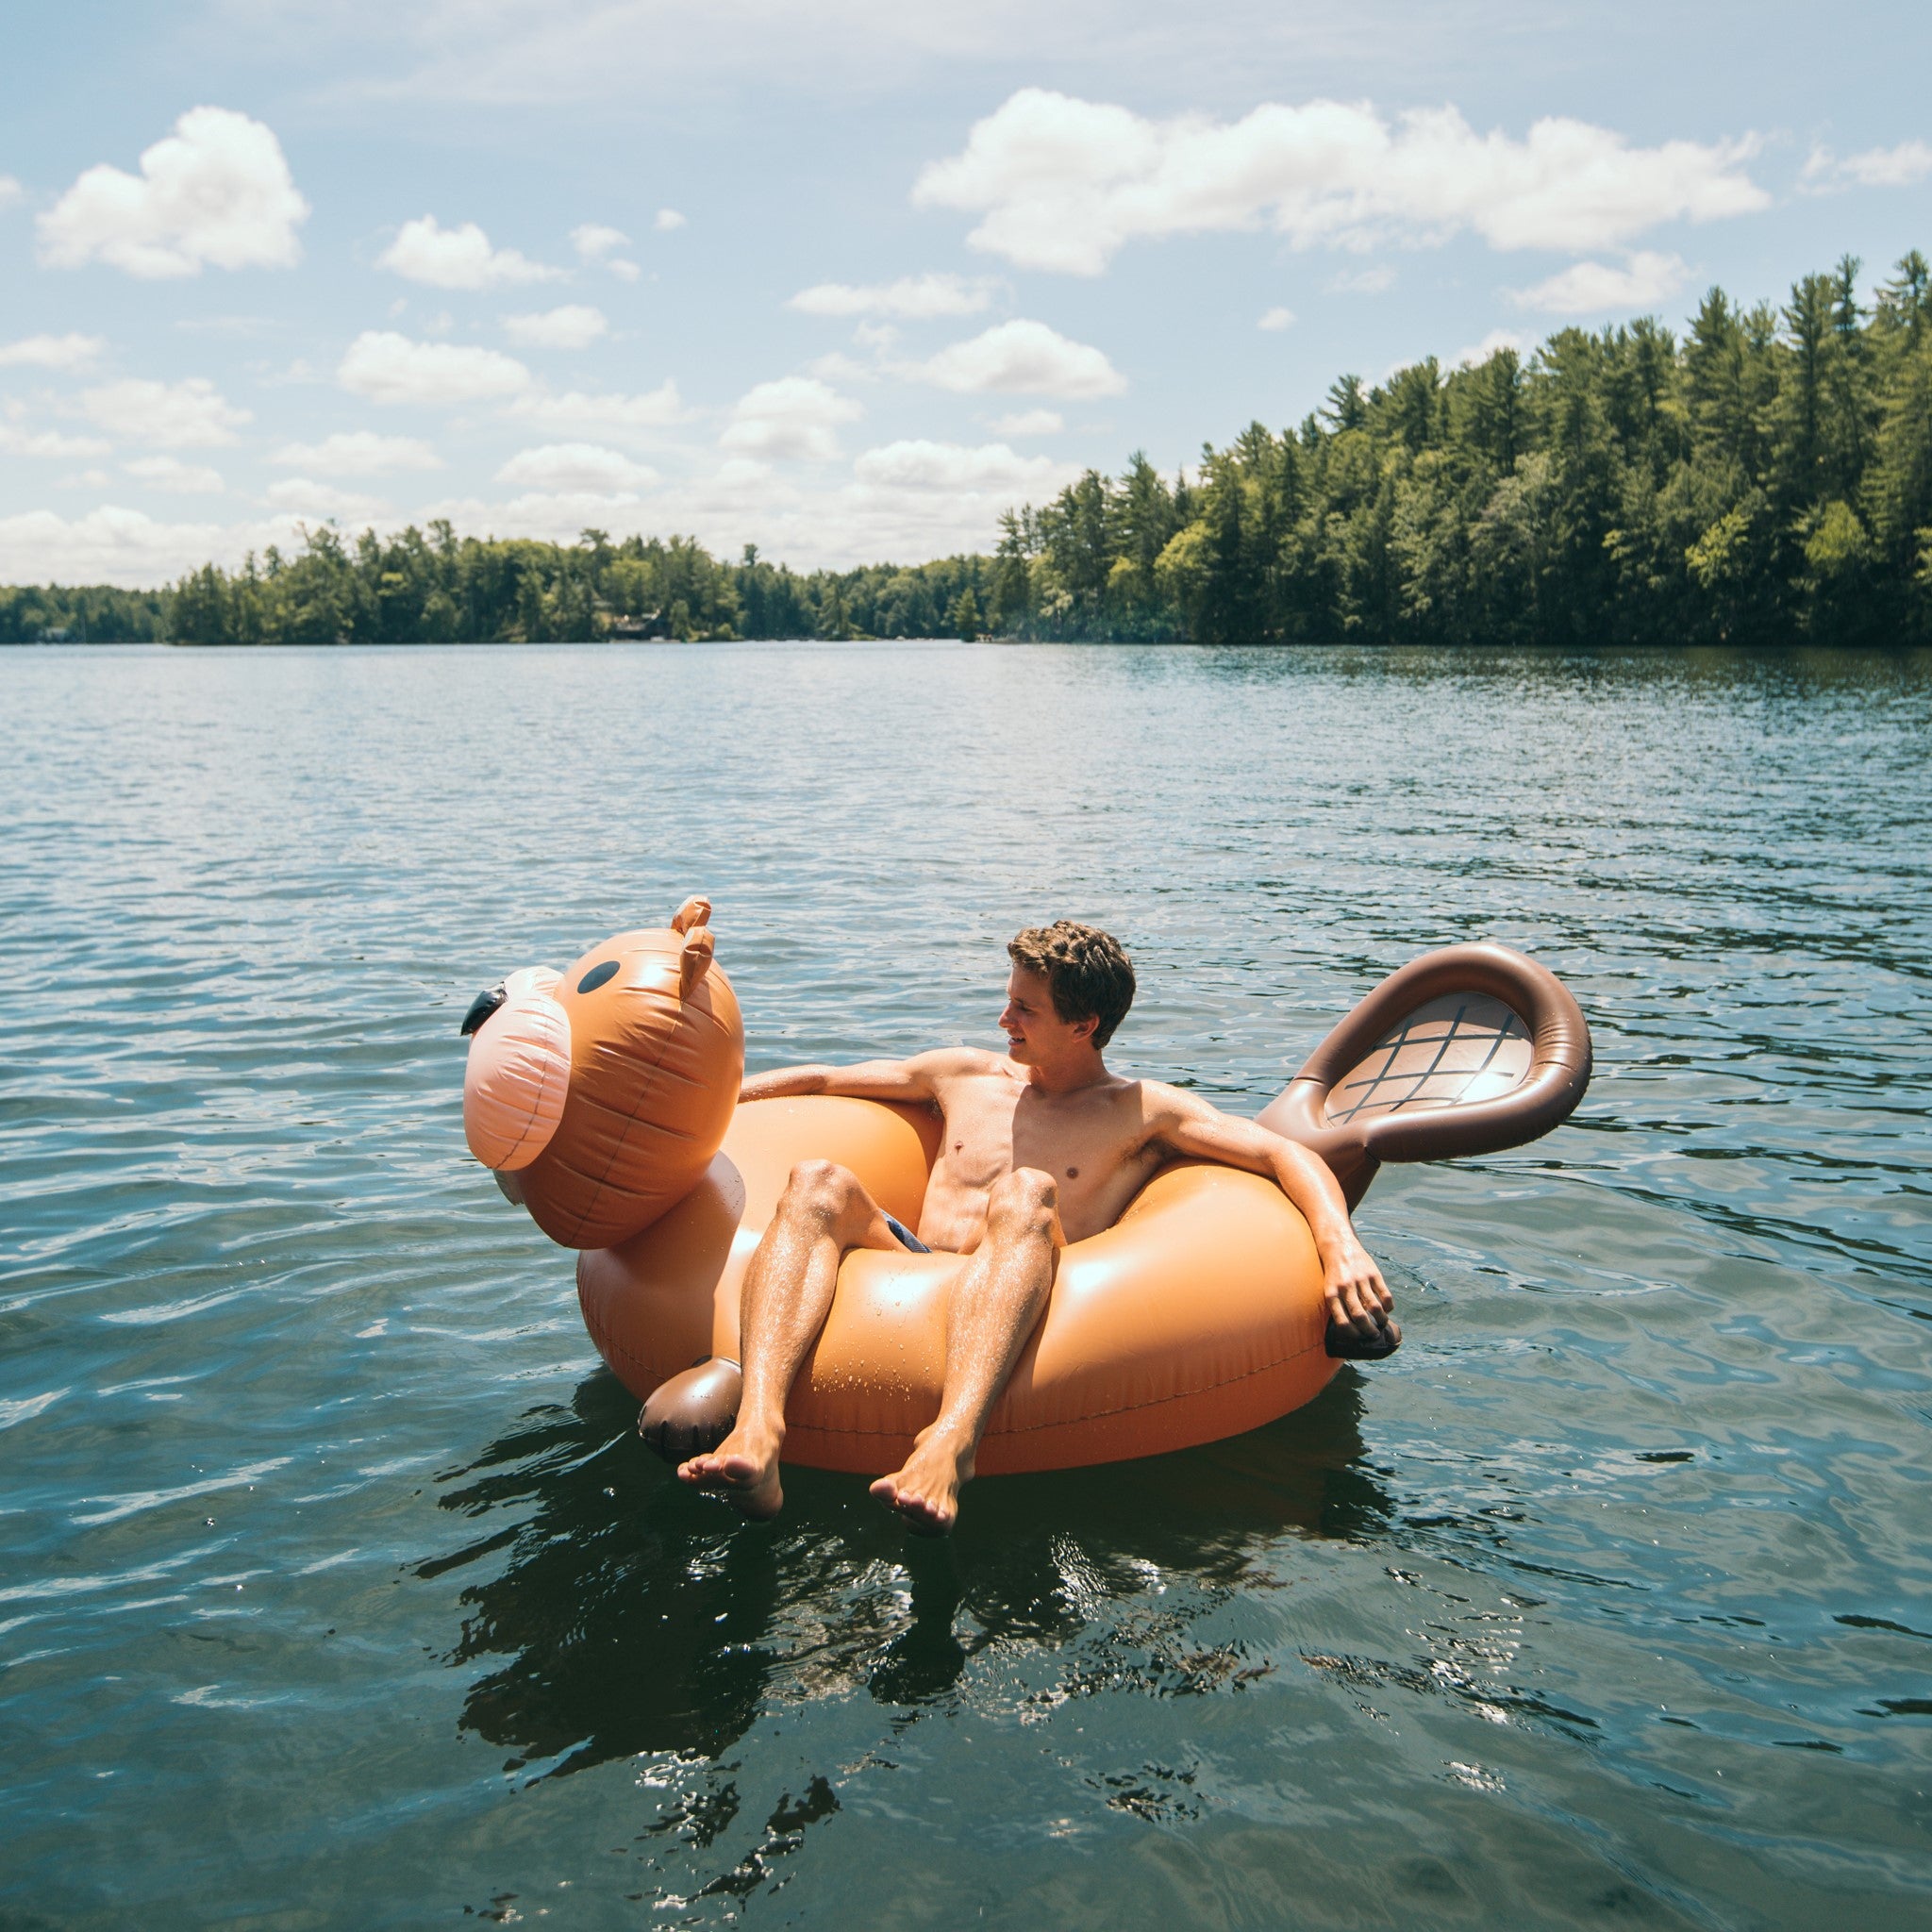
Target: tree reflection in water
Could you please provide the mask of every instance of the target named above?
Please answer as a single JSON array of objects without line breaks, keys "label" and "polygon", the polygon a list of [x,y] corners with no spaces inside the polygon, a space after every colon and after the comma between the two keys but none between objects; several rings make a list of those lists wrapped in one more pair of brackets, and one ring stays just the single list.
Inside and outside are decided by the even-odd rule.
[{"label": "tree reflection in water", "polygon": [[[640,1754],[714,1759],[746,1732],[765,1706],[864,1690],[885,1705],[916,1707],[948,1696],[973,1656],[992,1645],[1070,1656],[1052,1700],[1099,1688],[1209,1689],[1245,1668],[1238,1646],[1202,1653],[1188,1639],[1205,1603],[1270,1580],[1266,1554],[1284,1538],[1374,1536],[1391,1509],[1362,1459],[1359,1382],[1347,1372],[1309,1408],[1233,1441],[1124,1465],[982,1481],[970,1491],[958,1532],[942,1544],[909,1540],[851,1476],[788,1469],[786,1515],[772,1528],[744,1525],[721,1503],[685,1491],[633,1435],[636,1402],[604,1372],[579,1385],[570,1406],[533,1408],[471,1464],[443,1474],[441,1507],[473,1520],[479,1535],[415,1569],[426,1580],[509,1552],[501,1572],[463,1588],[464,1625],[447,1660],[457,1667],[503,1658],[469,1687],[462,1726],[550,1776]],[[1153,1595],[1150,1578],[1189,1588]]]}]

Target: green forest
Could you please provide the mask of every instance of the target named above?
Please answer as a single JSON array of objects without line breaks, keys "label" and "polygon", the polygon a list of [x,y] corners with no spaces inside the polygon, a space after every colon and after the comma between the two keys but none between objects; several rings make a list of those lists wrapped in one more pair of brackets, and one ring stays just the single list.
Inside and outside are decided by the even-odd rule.
[{"label": "green forest", "polygon": [[173,593],[165,591],[131,591],[108,586],[51,587],[0,587],[0,644],[49,641],[150,641],[166,639]]},{"label": "green forest", "polygon": [[587,529],[575,545],[458,537],[446,522],[383,539],[367,530],[351,542],[330,526],[310,529],[302,554],[287,558],[273,550],[232,575],[209,566],[184,578],[173,591],[170,635],[181,642],[322,642],[562,641],[656,635],[693,641],[735,639],[973,636],[984,630],[981,600],[993,571],[990,558],[967,556],[909,567],[886,565],[805,575],[763,560],[750,544],[737,562],[721,562],[692,538],[623,538]]},{"label": "green forest", "polygon": [[722,561],[693,541],[584,532],[575,545],[460,537],[445,523],[387,538],[313,527],[297,556],[271,550],[231,573],[209,564],[164,592],[0,590],[0,641],[60,631],[197,643],[978,636],[1079,641],[1617,643],[1932,641],[1932,272],[1916,250],[1862,303],[1856,258],[1798,281],[1785,303],[1742,308],[1713,288],[1680,339],[1657,321],[1557,332],[1527,357],[1504,347],[1477,365],[1444,371],[1432,357],[1373,385],[1344,375],[1301,425],[1275,431],[1257,422],[1171,481],[1137,454],[1117,479],[1091,471],[1049,503],[1008,512],[995,555],[803,575],[758,557]]}]

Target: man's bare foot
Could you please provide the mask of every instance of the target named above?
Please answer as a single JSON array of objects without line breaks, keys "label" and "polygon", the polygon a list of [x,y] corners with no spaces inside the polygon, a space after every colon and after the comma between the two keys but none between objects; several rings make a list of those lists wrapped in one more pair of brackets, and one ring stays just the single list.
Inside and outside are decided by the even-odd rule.
[{"label": "man's bare foot", "polygon": [[1392,1316],[1381,1315],[1375,1318],[1377,1324],[1372,1333],[1362,1334],[1355,1325],[1330,1320],[1325,1338],[1325,1352],[1330,1357],[1361,1361],[1381,1360],[1392,1354],[1401,1343],[1403,1330]]},{"label": "man's bare foot", "polygon": [[899,1514],[912,1533],[936,1537],[950,1534],[958,1514],[958,1491],[974,1474],[972,1452],[959,1453],[926,1430],[918,1437],[913,1453],[900,1471],[878,1479],[870,1488],[870,1493]]},{"label": "man's bare foot", "polygon": [[776,1516],[782,1505],[777,1445],[754,1442],[743,1430],[736,1430],[712,1452],[691,1458],[678,1466],[678,1478],[693,1487],[721,1494],[746,1517],[761,1520]]}]

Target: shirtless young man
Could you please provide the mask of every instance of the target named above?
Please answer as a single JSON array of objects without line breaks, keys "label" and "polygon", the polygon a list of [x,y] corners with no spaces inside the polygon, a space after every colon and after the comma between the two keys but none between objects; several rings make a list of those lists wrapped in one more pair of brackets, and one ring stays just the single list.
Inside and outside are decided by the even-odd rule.
[{"label": "shirtless young man", "polygon": [[1323,1160],[1298,1145],[1169,1086],[1109,1074],[1101,1054],[1134,997],[1133,969],[1118,942],[1098,929],[1066,921],[1021,933],[1008,947],[1012,965],[1000,1024],[1009,1041],[1007,1057],[963,1047],[842,1068],[803,1067],[759,1074],[743,1083],[742,1100],[821,1093],[936,1105],[946,1131],[924,1200],[916,1241],[876,1205],[852,1173],[828,1161],[800,1163],[746,1272],[741,1300],[742,1386],[734,1427],[715,1450],[682,1461],[677,1474],[690,1485],[724,1493],[746,1516],[768,1517],[779,1510],[785,1405],[794,1378],[828,1314],[844,1252],[913,1246],[971,1257],[950,1293],[941,1409],[902,1469],[872,1485],[872,1492],[924,1534],[949,1532],[991,1408],[1048,1303],[1059,1247],[1110,1226],[1155,1172],[1174,1157],[1199,1158],[1271,1175],[1308,1222],[1323,1265],[1331,1353],[1374,1359],[1400,1342],[1391,1292],[1354,1232],[1340,1189]]}]

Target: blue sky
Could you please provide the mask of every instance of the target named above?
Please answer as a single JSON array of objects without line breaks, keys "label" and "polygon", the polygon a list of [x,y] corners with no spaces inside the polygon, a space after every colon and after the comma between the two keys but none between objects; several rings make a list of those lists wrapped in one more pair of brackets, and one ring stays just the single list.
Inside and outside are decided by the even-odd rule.
[{"label": "blue sky", "polygon": [[1034,5],[856,0],[183,0],[15,10],[0,90],[0,581],[158,582],[333,516],[348,529],[445,516],[476,534],[680,533],[807,565],[924,558],[991,541],[999,510],[1141,448],[1169,470],[1253,420],[1296,423],[1345,369],[1377,379],[1401,363],[1653,312],[1678,325],[1712,281],[1751,301],[1853,252],[1870,288],[1908,246],[1932,247],[1932,15],[1924,8],[1507,4]]}]

